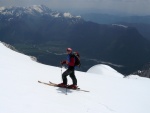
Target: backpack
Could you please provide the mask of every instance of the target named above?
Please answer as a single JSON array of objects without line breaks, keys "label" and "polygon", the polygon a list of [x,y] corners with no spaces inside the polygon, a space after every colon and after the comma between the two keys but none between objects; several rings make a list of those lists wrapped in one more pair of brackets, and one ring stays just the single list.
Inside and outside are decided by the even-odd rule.
[{"label": "backpack", "polygon": [[79,53],[77,52],[73,52],[73,56],[75,57],[75,66],[81,67],[79,66],[81,66],[80,57]]}]

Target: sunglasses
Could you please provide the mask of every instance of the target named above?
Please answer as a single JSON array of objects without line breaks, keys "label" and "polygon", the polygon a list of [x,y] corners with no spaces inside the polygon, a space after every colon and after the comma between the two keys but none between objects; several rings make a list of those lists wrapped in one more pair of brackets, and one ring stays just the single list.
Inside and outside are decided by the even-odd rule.
[{"label": "sunglasses", "polygon": [[67,52],[70,52],[70,50],[67,50]]}]

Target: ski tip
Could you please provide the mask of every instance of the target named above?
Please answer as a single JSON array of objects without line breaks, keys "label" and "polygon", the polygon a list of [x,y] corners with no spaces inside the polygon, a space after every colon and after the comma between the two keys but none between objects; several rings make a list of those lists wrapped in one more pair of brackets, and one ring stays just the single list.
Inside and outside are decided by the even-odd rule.
[{"label": "ski tip", "polygon": [[41,83],[41,81],[38,81],[38,83]]}]

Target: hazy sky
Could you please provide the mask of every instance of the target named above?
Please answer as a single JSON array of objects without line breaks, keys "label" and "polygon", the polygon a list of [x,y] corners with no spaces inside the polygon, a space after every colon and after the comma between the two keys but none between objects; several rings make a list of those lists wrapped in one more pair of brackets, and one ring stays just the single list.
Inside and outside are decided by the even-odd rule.
[{"label": "hazy sky", "polygon": [[150,15],[150,0],[0,0],[0,6],[25,6],[38,5],[42,4],[47,6],[51,8],[52,9],[64,9],[81,10],[87,10],[92,12],[93,11],[99,11],[105,13],[110,13],[114,12],[117,13],[122,12],[126,14]]}]

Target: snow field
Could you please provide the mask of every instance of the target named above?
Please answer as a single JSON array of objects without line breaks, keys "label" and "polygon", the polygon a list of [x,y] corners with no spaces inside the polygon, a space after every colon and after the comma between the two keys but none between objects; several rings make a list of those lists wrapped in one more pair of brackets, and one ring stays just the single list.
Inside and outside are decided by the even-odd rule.
[{"label": "snow field", "polygon": [[[131,78],[124,78],[121,74],[114,70],[110,67],[105,65],[101,65],[95,66],[91,72],[80,72],[76,71],[76,76],[78,80],[78,84],[81,89],[89,90],[90,93],[71,90],[67,90],[67,96],[66,94],[66,90],[61,88],[53,87],[37,83],[38,80],[45,82],[51,81],[57,83],[61,83],[61,68],[41,64],[31,60],[31,58],[25,55],[18,53],[7,48],[0,42],[0,52],[1,50],[0,59],[0,90],[1,88],[0,97],[0,112],[5,113],[66,113],[125,113],[150,113],[150,109],[149,105],[150,99],[150,80],[146,78],[142,79],[140,76],[135,79]],[[72,82],[68,76],[68,83],[71,84]],[[121,76],[115,76],[115,74],[119,75]],[[62,70],[65,71],[65,69]]]}]

